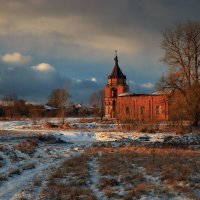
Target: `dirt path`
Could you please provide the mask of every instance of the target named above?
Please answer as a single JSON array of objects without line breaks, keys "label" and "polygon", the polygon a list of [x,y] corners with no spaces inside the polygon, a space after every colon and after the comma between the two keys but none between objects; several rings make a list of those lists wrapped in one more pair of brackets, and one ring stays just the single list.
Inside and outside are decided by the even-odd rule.
[{"label": "dirt path", "polygon": [[[32,200],[41,199],[41,194],[42,190],[46,185],[48,178],[51,173],[52,168],[59,165],[64,161],[62,160],[60,160],[60,161],[46,165],[47,166],[39,167],[39,168],[35,174],[34,172],[34,176],[31,176],[29,181],[27,181],[25,187],[21,188],[17,193],[15,193],[11,199],[12,200],[16,200],[27,199]],[[23,186],[22,184],[21,186]]]},{"label": "dirt path", "polygon": [[17,194],[31,182],[34,178],[36,176],[43,170],[46,168],[50,167],[49,164],[47,165],[39,165],[38,167],[31,170],[27,170],[23,172],[23,173],[19,175],[14,175],[16,176],[9,178],[2,186],[1,184],[0,191],[0,195],[1,199],[7,200],[14,199],[15,195]]},{"label": "dirt path", "polygon": [[98,189],[99,181],[99,175],[98,168],[97,157],[93,157],[88,163],[89,167],[89,177],[88,186],[91,190],[96,198],[99,200],[105,200],[107,199],[103,192],[102,192]]},{"label": "dirt path", "polygon": [[16,175],[8,179],[5,183],[0,186],[0,199],[7,200],[18,200],[23,198],[21,197],[27,197],[24,199],[39,199],[40,195],[40,193],[45,185],[46,181],[48,177],[51,173],[51,169],[56,166],[56,167],[62,163],[65,159],[63,159],[58,161],[45,164],[41,164],[36,167],[36,168],[29,170],[24,171],[24,172],[19,175]]}]

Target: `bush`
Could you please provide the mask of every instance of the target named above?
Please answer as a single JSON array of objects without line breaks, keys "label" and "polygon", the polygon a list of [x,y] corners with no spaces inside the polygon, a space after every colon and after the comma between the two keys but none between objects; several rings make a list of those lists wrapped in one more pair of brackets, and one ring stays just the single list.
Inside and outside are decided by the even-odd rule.
[{"label": "bush", "polygon": [[44,128],[58,128],[59,126],[55,124],[48,122],[46,122],[44,126],[46,127]]},{"label": "bush", "polygon": [[33,154],[35,151],[35,150],[38,146],[38,140],[36,139],[30,139],[25,142],[21,143],[20,143],[16,145],[14,145],[14,149],[15,149],[22,152],[23,153],[29,154]]}]

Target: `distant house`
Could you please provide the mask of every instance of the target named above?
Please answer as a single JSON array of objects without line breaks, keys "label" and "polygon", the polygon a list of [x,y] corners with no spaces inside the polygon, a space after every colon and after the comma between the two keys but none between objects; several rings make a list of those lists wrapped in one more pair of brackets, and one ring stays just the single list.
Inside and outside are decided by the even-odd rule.
[{"label": "distant house", "polygon": [[1,102],[0,100],[0,105],[5,107],[14,106],[15,105],[15,101],[13,100],[2,100]]},{"label": "distant house", "polygon": [[112,74],[108,76],[108,80],[107,84],[105,88],[105,116],[107,119],[112,118],[116,118],[122,121],[135,120],[154,122],[155,121],[164,121],[169,119],[169,102],[167,97],[165,94],[155,93],[151,95],[149,94],[134,94],[136,93],[130,94],[129,91],[129,87],[126,82],[126,76],[122,72],[118,64],[118,57],[116,54],[115,60],[114,58],[115,64]]},{"label": "distant house", "polygon": [[82,104],[74,104],[73,107],[76,108],[82,108]]},{"label": "distant house", "polygon": [[6,107],[11,107],[16,105],[14,104],[21,104],[19,103],[24,104],[25,102],[25,101],[21,99],[18,99],[16,95],[15,94],[11,94],[9,95],[5,95],[0,102],[0,105]]}]

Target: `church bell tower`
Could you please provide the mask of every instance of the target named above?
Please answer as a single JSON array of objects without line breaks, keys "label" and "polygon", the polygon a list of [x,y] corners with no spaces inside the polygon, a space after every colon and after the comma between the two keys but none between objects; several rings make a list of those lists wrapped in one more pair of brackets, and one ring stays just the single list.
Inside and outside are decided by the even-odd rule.
[{"label": "church bell tower", "polygon": [[122,72],[118,64],[118,60],[117,51],[115,51],[116,54],[114,59],[115,63],[112,73],[108,76],[108,80],[107,84],[105,88],[105,118],[109,119],[110,118],[115,118],[116,116],[116,109],[117,97],[121,94],[129,91],[129,88],[127,84],[126,83],[126,77]]}]

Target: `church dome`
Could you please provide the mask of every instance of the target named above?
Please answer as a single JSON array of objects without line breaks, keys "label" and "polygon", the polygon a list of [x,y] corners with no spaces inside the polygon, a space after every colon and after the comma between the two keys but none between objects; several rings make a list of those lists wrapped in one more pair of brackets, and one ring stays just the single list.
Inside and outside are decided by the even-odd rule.
[{"label": "church dome", "polygon": [[118,64],[118,56],[116,55],[114,59],[115,63],[115,65],[111,74],[109,77],[110,78],[122,79],[126,79],[126,77],[122,72]]}]

